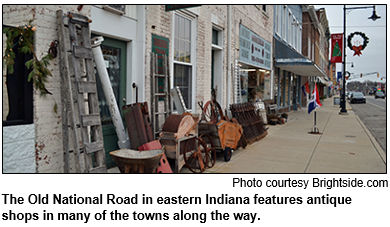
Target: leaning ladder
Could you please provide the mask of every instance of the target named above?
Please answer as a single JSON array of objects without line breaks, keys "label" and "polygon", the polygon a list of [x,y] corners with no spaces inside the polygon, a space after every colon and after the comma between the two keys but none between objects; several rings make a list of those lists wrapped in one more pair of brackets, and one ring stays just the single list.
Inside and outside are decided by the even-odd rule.
[{"label": "leaning ladder", "polygon": [[[75,172],[94,173],[102,173],[107,172],[106,166],[101,123],[93,61],[93,56],[90,41],[90,31],[89,24],[91,21],[87,16],[71,13],[64,15],[62,10],[58,10],[57,15],[60,49],[61,98],[62,102],[63,143],[64,157],[64,172],[68,173],[71,169],[70,160],[70,153],[74,152],[75,160]],[[80,156],[84,155],[84,163]]]},{"label": "leaning ladder", "polygon": [[[153,136],[156,140],[158,138],[162,128],[162,124],[168,117],[171,113],[171,98],[169,90],[170,85],[169,72],[169,66],[168,57],[165,55],[159,56],[155,53],[151,53],[151,88],[151,115],[152,117],[151,122],[153,130]],[[160,78],[164,84],[164,92],[159,92],[158,82]],[[160,57],[162,64],[162,68],[160,71],[158,63]],[[161,99],[163,99],[163,107],[159,105]]]}]

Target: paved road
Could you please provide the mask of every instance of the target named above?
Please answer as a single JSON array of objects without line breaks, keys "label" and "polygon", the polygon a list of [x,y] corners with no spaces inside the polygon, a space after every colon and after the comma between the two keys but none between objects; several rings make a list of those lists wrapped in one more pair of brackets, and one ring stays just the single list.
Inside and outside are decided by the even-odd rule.
[{"label": "paved road", "polygon": [[367,104],[350,104],[354,111],[370,131],[387,155],[386,146],[386,131],[387,133],[386,126],[386,112],[387,108],[386,103],[386,99],[376,99],[372,96],[366,95]]}]

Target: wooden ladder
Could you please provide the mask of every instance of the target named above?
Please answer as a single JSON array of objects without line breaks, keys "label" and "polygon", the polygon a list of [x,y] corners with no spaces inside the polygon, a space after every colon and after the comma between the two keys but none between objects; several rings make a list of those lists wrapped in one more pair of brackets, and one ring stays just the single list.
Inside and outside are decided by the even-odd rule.
[{"label": "wooden ladder", "polygon": [[[153,129],[153,135],[154,139],[157,139],[162,129],[162,125],[171,113],[171,98],[170,93],[169,64],[167,55],[158,56],[158,54],[152,52],[151,55],[151,90],[151,124]],[[164,91],[159,91],[159,80],[162,80],[164,87]],[[163,107],[159,105],[160,101],[164,101]],[[161,62],[159,67],[159,57]],[[161,119],[162,116],[165,119]]]},{"label": "wooden ladder", "polygon": [[[69,173],[71,169],[70,160],[70,153],[74,152],[75,166],[75,172],[92,173],[103,173],[107,172],[106,165],[101,122],[93,60],[93,56],[90,42],[90,29],[89,25],[91,21],[88,17],[70,12],[65,16],[62,10],[57,10],[57,16],[58,30],[59,34],[60,54],[61,93],[62,109],[63,147],[64,155],[64,172]],[[84,161],[80,157],[84,155]]]}]

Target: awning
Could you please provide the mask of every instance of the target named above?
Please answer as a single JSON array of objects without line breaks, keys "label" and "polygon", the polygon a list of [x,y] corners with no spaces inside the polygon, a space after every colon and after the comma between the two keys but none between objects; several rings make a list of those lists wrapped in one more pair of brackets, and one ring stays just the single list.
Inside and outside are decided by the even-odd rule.
[{"label": "awning", "polygon": [[323,71],[318,67],[316,63],[307,58],[298,52],[283,41],[278,39],[279,38],[274,38],[275,48],[275,66],[282,69],[293,73],[299,76],[327,77]]},{"label": "awning", "polygon": [[286,71],[288,71],[300,76],[309,76],[326,77],[326,74],[312,61],[308,59],[303,57],[304,58],[276,58],[275,61],[275,66],[282,69]]}]

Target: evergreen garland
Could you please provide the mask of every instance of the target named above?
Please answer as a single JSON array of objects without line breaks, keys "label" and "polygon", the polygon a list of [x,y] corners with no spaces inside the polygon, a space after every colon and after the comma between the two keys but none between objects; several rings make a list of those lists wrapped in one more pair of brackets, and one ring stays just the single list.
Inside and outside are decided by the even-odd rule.
[{"label": "evergreen garland", "polygon": [[364,34],[366,33],[358,32],[353,32],[355,33],[352,33],[348,36],[347,40],[347,44],[350,49],[353,50],[353,46],[351,41],[354,35],[358,35],[362,37],[364,41],[362,47],[362,49],[363,51],[369,42],[369,38]]},{"label": "evergreen garland", "polygon": [[[35,88],[40,91],[40,95],[44,96],[48,94],[52,95],[52,93],[47,90],[45,85],[47,81],[49,76],[53,76],[47,67],[51,64],[49,61],[53,59],[51,52],[44,56],[39,61],[34,50],[34,33],[36,29],[32,24],[33,20],[30,20],[26,25],[14,27],[8,27],[3,29],[3,33],[5,33],[7,38],[6,42],[6,46],[5,55],[3,56],[4,62],[7,68],[8,73],[11,74],[14,72],[15,54],[13,50],[14,48],[18,48],[19,51],[24,54],[32,54],[33,58],[29,60],[25,63],[27,69],[32,69],[30,74],[28,76],[28,81],[32,80]],[[56,114],[57,112],[57,103],[55,102],[53,109]],[[14,43],[15,39],[17,41]]]}]

